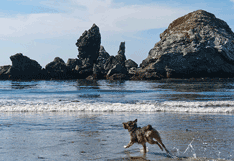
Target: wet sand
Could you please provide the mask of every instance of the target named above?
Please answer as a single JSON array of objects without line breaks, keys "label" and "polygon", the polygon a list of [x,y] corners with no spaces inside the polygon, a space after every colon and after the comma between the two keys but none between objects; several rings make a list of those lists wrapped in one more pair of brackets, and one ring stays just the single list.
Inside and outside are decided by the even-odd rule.
[{"label": "wet sand", "polygon": [[[60,112],[48,113],[11,113],[0,113],[0,143],[0,160],[113,160],[117,161],[122,160],[210,160],[234,160],[234,115],[195,114],[181,113],[134,113],[128,112],[112,113],[76,112],[64,113]],[[142,146],[135,144],[126,150],[122,147],[128,144],[130,137],[127,130],[123,129],[122,122],[138,119],[138,126],[143,126],[150,124],[159,131],[163,142],[169,151],[172,153],[173,157],[168,156],[165,151],[161,151],[158,146],[147,144],[148,150],[145,156],[141,151]]]}]

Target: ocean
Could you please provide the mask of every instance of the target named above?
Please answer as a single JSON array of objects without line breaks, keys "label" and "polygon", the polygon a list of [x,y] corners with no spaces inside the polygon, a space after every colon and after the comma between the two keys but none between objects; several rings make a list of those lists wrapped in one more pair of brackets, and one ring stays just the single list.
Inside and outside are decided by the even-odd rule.
[{"label": "ocean", "polygon": [[[207,160],[234,160],[234,99],[234,80],[230,79],[165,79],[167,80],[143,81],[121,81],[99,80],[62,80],[40,81],[0,81],[0,131],[1,137],[0,154],[0,160],[116,160]],[[158,130],[165,145],[172,155],[170,157],[165,151],[161,151],[158,146],[147,144],[148,152],[144,156],[141,145],[136,144],[125,150],[123,146],[128,144],[130,137],[127,130],[123,128],[122,122],[138,119],[138,126],[142,127],[151,124],[154,128]]]}]

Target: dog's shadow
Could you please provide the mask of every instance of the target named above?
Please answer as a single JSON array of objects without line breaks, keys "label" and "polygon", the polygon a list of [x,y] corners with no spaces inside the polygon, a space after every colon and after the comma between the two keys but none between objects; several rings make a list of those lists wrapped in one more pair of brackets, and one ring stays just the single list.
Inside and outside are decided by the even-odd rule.
[{"label": "dog's shadow", "polygon": [[158,156],[164,157],[167,158],[173,158],[173,156],[166,153],[162,153],[152,152],[148,152],[147,154]]},{"label": "dog's shadow", "polygon": [[166,158],[169,158],[179,160],[186,159],[189,157],[183,156],[177,156],[170,153],[162,153],[148,152],[148,154],[159,156],[162,156]]},{"label": "dog's shadow", "polygon": [[176,160],[180,159],[178,160],[182,159],[186,159],[188,157],[182,156],[176,156],[170,153],[171,154],[166,153],[150,152],[149,152],[142,154],[141,152],[141,155],[135,156],[131,155],[135,152],[126,150],[124,152],[127,156],[128,157],[124,159],[127,160],[133,160],[144,161],[148,161],[147,156],[148,155],[152,155],[150,156],[154,155],[156,159],[157,158],[160,157],[165,158],[176,159]]},{"label": "dog's shadow", "polygon": [[149,152],[145,153],[141,153],[141,155],[135,156],[133,156],[133,153],[135,152],[126,150],[123,152],[126,154],[128,159],[131,160],[139,160],[141,161],[148,160],[147,157],[147,155],[154,155],[159,157],[168,158],[172,158],[174,157],[166,153]]}]

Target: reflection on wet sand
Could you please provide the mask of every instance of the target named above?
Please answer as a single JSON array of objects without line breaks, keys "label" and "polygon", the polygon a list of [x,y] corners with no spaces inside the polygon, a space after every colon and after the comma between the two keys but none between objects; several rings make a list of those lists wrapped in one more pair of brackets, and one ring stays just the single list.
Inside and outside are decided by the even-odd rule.
[{"label": "reflection on wet sand", "polygon": [[77,84],[76,87],[78,90],[85,89],[100,89],[99,85],[100,87],[100,85],[97,80],[87,80],[79,79],[81,80],[77,80]]},{"label": "reflection on wet sand", "polygon": [[171,79],[163,81],[159,81],[155,84],[152,84],[152,89],[157,89],[172,90],[176,92],[210,92],[208,91],[215,92],[220,92],[220,90],[225,89],[234,89],[234,84],[232,84],[225,82],[218,82],[211,81],[203,82],[199,81],[195,82],[192,82],[187,79],[183,80],[177,79],[179,80],[169,80]]},{"label": "reflection on wet sand", "polygon": [[[234,127],[232,115],[214,115],[190,114],[168,113],[112,113],[98,113],[77,112],[72,113],[12,113],[7,115],[1,114],[0,137],[1,144],[0,151],[1,153],[0,160],[34,160],[39,158],[43,158],[47,160],[100,160],[119,161],[124,160],[128,161],[165,160],[170,161],[182,160],[186,161],[225,160],[233,160],[233,154],[234,150],[233,143],[234,142],[233,131]],[[124,145],[129,141],[129,134],[122,126],[123,121],[136,119],[140,119],[139,126],[145,125],[150,123],[154,127],[160,132],[163,141],[172,155],[170,157],[165,151],[161,151],[157,146],[147,144],[148,150],[146,154],[142,154],[142,146],[137,144],[128,149],[124,149]]]},{"label": "reflection on wet sand", "polygon": [[31,81],[25,82],[21,82],[17,81],[16,83],[16,81],[12,81],[11,84],[11,88],[14,89],[24,89],[35,88],[37,85],[38,84],[34,82],[34,83],[29,82]]}]

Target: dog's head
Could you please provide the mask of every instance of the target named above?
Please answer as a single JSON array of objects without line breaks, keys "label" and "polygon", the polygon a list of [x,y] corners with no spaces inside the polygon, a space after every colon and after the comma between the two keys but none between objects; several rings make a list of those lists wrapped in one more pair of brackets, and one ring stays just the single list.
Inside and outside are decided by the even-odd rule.
[{"label": "dog's head", "polygon": [[128,129],[128,131],[132,131],[133,129],[137,128],[137,119],[133,120],[135,121],[129,121],[125,123],[122,123],[124,128],[124,129]]}]

